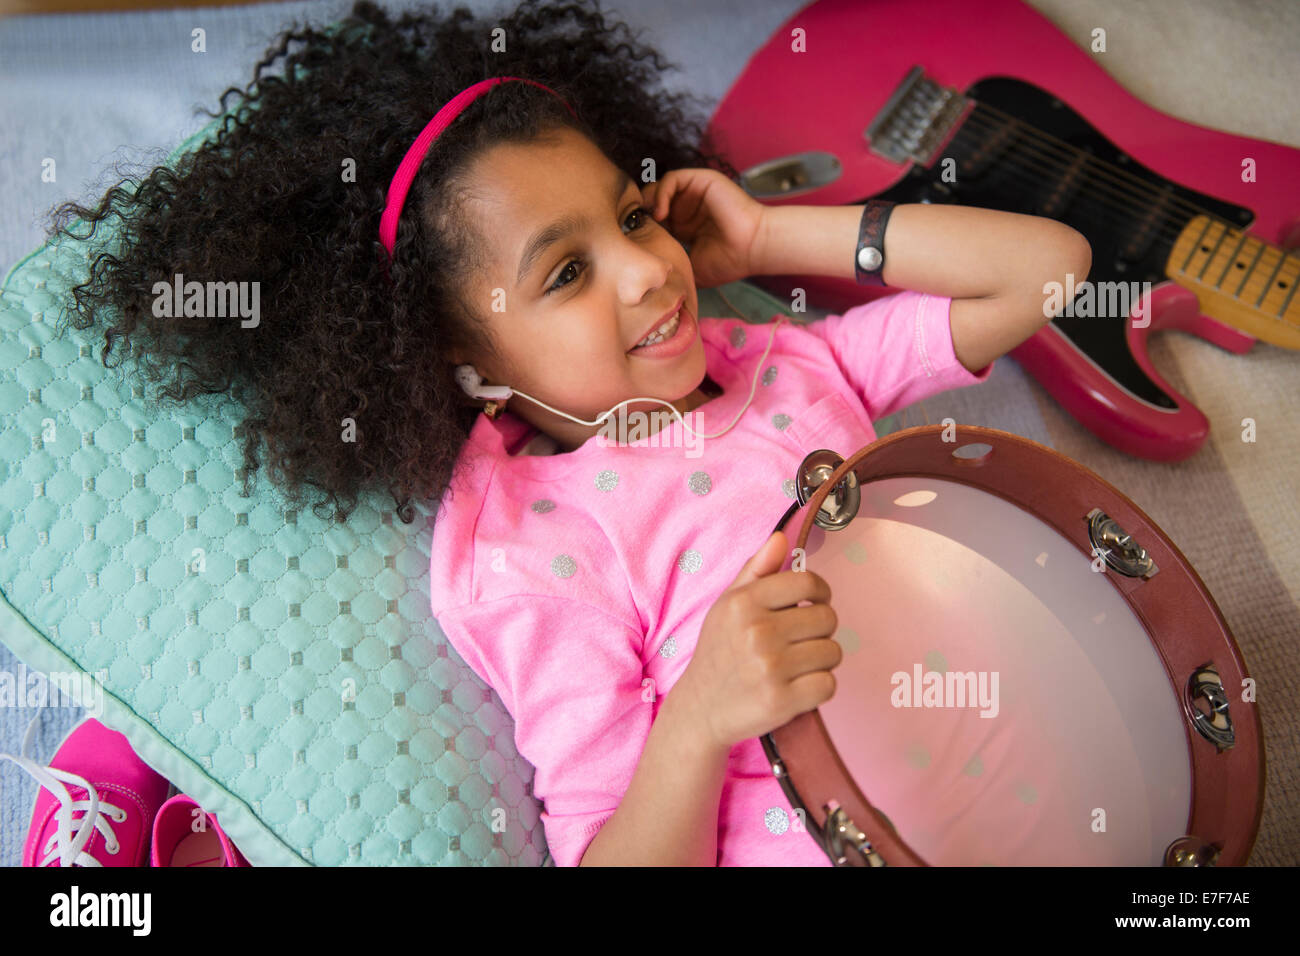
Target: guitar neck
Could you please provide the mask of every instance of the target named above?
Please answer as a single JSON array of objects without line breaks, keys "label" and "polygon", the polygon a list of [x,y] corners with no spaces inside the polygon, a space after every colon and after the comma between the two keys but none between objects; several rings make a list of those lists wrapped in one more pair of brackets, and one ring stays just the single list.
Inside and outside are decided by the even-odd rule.
[{"label": "guitar neck", "polygon": [[1295,296],[1300,274],[1300,259],[1274,245],[1250,236],[1220,220],[1199,214],[1188,223],[1174,244],[1165,269],[1167,277],[1196,294],[1203,313],[1258,339],[1283,348],[1300,350],[1300,297]]}]

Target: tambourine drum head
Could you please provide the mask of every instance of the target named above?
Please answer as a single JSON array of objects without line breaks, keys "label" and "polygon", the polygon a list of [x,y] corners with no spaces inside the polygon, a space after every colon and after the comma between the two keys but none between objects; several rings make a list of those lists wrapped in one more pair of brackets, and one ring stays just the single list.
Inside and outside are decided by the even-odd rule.
[{"label": "tambourine drum head", "polygon": [[859,515],[841,531],[812,530],[806,543],[807,566],[829,582],[844,659],[836,670],[837,692],[818,710],[836,749],[860,790],[925,862],[934,865],[1160,865],[1166,846],[1186,831],[1191,797],[1189,745],[1179,702],[1147,630],[1102,570],[1064,537],[1026,510],[971,486],[930,477],[885,478],[862,484]]}]

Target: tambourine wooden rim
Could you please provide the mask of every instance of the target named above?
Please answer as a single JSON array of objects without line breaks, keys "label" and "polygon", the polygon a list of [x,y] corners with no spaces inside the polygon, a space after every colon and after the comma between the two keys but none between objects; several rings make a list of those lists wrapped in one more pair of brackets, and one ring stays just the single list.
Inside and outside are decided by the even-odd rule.
[{"label": "tambourine wooden rim", "polygon": [[[784,530],[801,521],[790,548],[805,549],[816,515],[829,494],[851,470],[859,483],[911,475],[959,482],[1005,499],[1060,533],[1090,559],[1095,555],[1089,518],[1098,508],[1143,547],[1159,571],[1145,578],[1107,569],[1106,574],[1148,633],[1182,708],[1192,777],[1190,811],[1184,839],[1171,842],[1166,858],[1167,865],[1243,865],[1253,846],[1262,812],[1265,764],[1260,718],[1255,703],[1241,703],[1239,691],[1247,674],[1245,663],[1220,611],[1196,571],[1163,532],[1140,508],[1098,475],[1048,447],[1005,431],[966,425],[928,425],[901,430],[860,449],[840,465],[785,523]],[[808,830],[837,865],[927,865],[870,803],[843,762],[817,709],[760,738],[776,775],[793,806],[805,814]],[[1193,703],[1207,664],[1216,670],[1230,706],[1232,744],[1224,749],[1193,728],[1193,720],[1214,715],[1213,696],[1205,713]],[[981,457],[960,457],[953,452],[976,444],[989,446]],[[833,835],[858,835],[857,842]]]}]

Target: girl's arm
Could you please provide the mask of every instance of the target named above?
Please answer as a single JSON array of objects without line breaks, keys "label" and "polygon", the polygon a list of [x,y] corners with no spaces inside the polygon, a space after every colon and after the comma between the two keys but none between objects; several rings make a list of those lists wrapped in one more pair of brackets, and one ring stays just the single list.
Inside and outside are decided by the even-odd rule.
[{"label": "girl's arm", "polygon": [[[1043,313],[1049,297],[1043,286],[1050,281],[1067,285],[1066,276],[1072,273],[1075,287],[1083,282],[1091,268],[1091,248],[1085,237],[1072,227],[1048,218],[957,205],[901,204],[892,210],[885,234],[883,280],[888,285],[952,298],[950,321],[954,352],[963,366],[973,373],[1022,343],[1053,317]],[[766,207],[754,245],[754,273],[772,275],[820,275],[855,279],[854,260],[863,206],[788,206]]]},{"label": "girl's arm", "polygon": [[580,866],[715,866],[717,862],[717,831],[719,808],[729,749],[709,746],[700,732],[701,723],[689,713],[689,697],[670,692],[663,700],[630,783],[614,815],[607,820],[587,848]]}]

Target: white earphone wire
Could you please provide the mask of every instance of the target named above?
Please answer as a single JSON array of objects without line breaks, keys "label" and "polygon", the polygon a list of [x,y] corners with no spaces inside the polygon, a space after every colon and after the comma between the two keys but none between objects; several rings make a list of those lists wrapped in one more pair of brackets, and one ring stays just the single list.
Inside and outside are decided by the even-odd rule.
[{"label": "white earphone wire", "polygon": [[756,368],[748,398],[732,422],[722,431],[712,435],[701,435],[687,425],[681,413],[667,401],[651,397],[641,397],[625,400],[603,412],[593,421],[586,421],[554,408],[516,389],[511,389],[511,394],[520,396],[556,414],[582,425],[593,426],[602,424],[613,414],[614,410],[628,403],[638,401],[652,401],[669,407],[681,422],[684,429],[699,438],[715,438],[725,434],[739,422],[740,418],[752,402],[763,364],[773,345],[777,328],[786,317],[779,314],[774,322],[767,346]]}]

